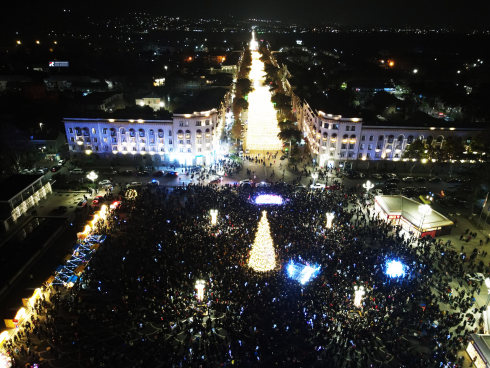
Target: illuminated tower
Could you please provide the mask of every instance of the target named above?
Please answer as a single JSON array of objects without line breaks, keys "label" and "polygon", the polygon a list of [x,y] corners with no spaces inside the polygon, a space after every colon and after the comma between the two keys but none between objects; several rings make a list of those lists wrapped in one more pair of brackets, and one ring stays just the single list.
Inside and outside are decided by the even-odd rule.
[{"label": "illuminated tower", "polygon": [[271,237],[269,224],[267,218],[266,211],[263,211],[261,219],[259,223],[254,243],[253,242],[250,258],[248,263],[251,268],[258,272],[265,272],[273,270],[276,265],[274,245]]}]

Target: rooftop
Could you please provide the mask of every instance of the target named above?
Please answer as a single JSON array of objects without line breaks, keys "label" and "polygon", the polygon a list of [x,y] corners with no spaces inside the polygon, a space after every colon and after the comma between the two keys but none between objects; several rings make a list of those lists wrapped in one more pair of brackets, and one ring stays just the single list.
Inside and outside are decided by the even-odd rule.
[{"label": "rooftop", "polygon": [[[400,215],[409,221],[414,225],[418,227],[420,226],[423,216],[419,211],[419,207],[421,203],[400,195],[396,195],[392,196],[376,196],[376,201],[383,209],[387,213],[391,215]],[[423,221],[423,227],[424,229],[444,226],[453,225],[453,222],[434,210],[430,214],[426,215]]]},{"label": "rooftop", "polygon": [[117,94],[120,94],[120,92],[93,92],[82,98],[80,101],[85,104],[100,104],[104,102],[108,99]]},{"label": "rooftop", "polygon": [[2,187],[2,191],[0,191],[0,201],[5,202],[11,199],[21,192],[30,185],[38,180],[44,176],[42,175],[25,175],[17,174],[11,176],[7,178],[1,183]]},{"label": "rooftop", "polygon": [[228,89],[222,88],[214,88],[212,89],[204,90],[199,93],[195,98],[184,106],[175,110],[174,109],[174,114],[191,114],[197,111],[207,111],[211,110],[220,106],[221,102],[228,91]]}]

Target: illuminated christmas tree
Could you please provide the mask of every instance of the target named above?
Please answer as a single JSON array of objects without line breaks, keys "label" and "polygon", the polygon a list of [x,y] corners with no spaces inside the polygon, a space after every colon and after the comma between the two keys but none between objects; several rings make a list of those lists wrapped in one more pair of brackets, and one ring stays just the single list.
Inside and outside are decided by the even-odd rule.
[{"label": "illuminated christmas tree", "polygon": [[259,223],[254,243],[253,242],[250,258],[248,263],[251,268],[258,272],[264,272],[273,270],[276,265],[274,245],[270,233],[270,229],[267,217],[266,211],[263,211],[261,219]]}]

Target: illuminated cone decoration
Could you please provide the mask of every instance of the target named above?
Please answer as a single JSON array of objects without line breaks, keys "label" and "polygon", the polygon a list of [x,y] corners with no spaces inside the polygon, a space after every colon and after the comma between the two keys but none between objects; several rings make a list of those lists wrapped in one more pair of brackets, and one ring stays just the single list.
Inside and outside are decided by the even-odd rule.
[{"label": "illuminated cone decoration", "polygon": [[274,247],[270,232],[270,228],[267,216],[266,211],[263,211],[261,219],[259,223],[254,243],[253,243],[249,261],[248,263],[251,268],[258,272],[265,272],[273,270],[276,265],[276,259]]}]

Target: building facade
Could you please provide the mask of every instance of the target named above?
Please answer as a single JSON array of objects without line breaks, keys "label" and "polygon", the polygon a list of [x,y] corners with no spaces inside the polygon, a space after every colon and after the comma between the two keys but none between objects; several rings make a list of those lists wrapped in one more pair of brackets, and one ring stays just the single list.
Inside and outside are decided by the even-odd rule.
[{"label": "building facade", "polygon": [[[402,158],[403,152],[414,140],[419,139],[426,143],[430,142],[435,147],[442,148],[449,137],[460,140],[466,145],[483,129],[463,126],[441,120],[439,126],[436,121],[430,126],[423,124],[391,125],[390,122],[374,123],[364,122],[362,118],[330,114],[313,108],[292,93],[292,106],[305,142],[311,156],[320,167],[351,168],[353,163],[366,162],[365,167],[369,166],[368,162],[393,161],[407,160]],[[447,126],[447,124],[455,124],[454,126]]]},{"label": "building facade", "polygon": [[52,191],[50,182],[42,175],[13,175],[5,180],[2,184],[3,191],[0,196],[0,206],[1,230],[5,232],[9,230],[10,227],[16,223],[18,219],[26,213],[29,209],[38,205],[40,201],[46,198]]},{"label": "building facade", "polygon": [[135,119],[85,118],[63,118],[70,154],[78,158],[93,154],[98,159],[112,159],[116,155],[131,155],[138,159],[142,156],[152,156],[151,160],[157,165],[161,163],[168,164],[195,165],[211,164],[222,157],[226,152],[220,141],[225,119],[226,106],[229,105],[229,93],[216,94],[212,103],[216,107],[203,111],[192,111],[192,105],[176,110],[173,115],[166,118]]}]

